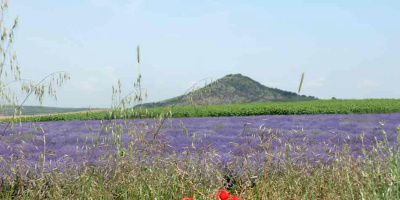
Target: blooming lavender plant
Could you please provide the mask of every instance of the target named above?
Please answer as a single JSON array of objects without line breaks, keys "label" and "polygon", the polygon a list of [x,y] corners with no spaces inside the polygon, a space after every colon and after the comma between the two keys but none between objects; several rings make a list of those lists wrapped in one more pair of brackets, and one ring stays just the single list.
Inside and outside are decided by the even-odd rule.
[{"label": "blooming lavender plant", "polygon": [[[170,123],[163,124],[158,140],[163,153],[174,152],[180,153],[185,151],[198,152],[214,149],[224,163],[228,163],[232,157],[238,157],[253,153],[258,162],[266,159],[265,152],[269,150],[273,153],[280,152],[286,148],[291,148],[292,152],[297,152],[298,159],[302,158],[313,159],[320,158],[325,159],[338,153],[337,149],[344,145],[348,145],[353,156],[362,156],[362,146],[368,151],[379,141],[384,141],[379,122],[385,120],[385,128],[389,145],[393,147],[397,142],[396,126],[398,126],[399,112],[390,114],[338,115],[310,115],[296,116],[299,126],[294,125],[294,116],[264,116],[209,118],[176,118],[170,119]],[[5,158],[18,155],[20,151],[24,152],[25,159],[34,165],[43,150],[42,130],[36,127],[42,127],[46,135],[46,147],[49,152],[46,160],[55,165],[66,157],[78,163],[84,162],[88,158],[91,149],[96,148],[95,154],[93,158],[97,159],[105,154],[116,151],[116,147],[112,144],[117,140],[113,135],[119,125],[122,132],[119,137],[123,148],[137,150],[145,147],[141,144],[132,145],[140,136],[150,142],[152,138],[151,133],[158,129],[154,120],[131,120],[127,121],[117,120],[104,134],[99,136],[102,128],[99,121],[42,122],[38,124],[28,123],[23,123],[22,126],[16,125],[14,131],[8,133],[0,143],[1,155]],[[100,136],[99,143],[94,140]],[[0,128],[6,125],[2,124]]]}]

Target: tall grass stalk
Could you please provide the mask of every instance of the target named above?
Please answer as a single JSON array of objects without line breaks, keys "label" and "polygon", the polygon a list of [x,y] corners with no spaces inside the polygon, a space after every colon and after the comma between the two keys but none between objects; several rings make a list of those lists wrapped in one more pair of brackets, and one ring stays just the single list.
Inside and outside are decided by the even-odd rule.
[{"label": "tall grass stalk", "polygon": [[300,83],[299,82],[298,94],[300,95],[301,90],[304,78],[304,73],[302,73]]},{"label": "tall grass stalk", "polygon": [[[299,85],[297,95],[298,93],[297,97],[297,101],[296,102],[300,101],[299,100],[299,98],[303,82],[304,78],[304,71],[301,76],[300,82]],[[298,126],[297,120],[295,115],[294,117],[294,121],[295,119],[296,126]]]}]

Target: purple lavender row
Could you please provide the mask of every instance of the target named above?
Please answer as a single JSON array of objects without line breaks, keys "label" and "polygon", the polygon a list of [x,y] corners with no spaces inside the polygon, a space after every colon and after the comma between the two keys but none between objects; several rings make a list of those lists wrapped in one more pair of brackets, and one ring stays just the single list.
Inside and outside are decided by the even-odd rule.
[{"label": "purple lavender row", "polygon": [[[380,122],[384,122],[384,126],[390,147],[397,144],[397,138],[396,127],[400,125],[400,113],[392,113],[390,114],[336,115],[312,115],[290,116],[286,115],[237,117],[203,118],[175,118],[166,120],[157,136],[160,151],[168,154],[174,152],[178,154],[185,151],[202,152],[213,149],[221,156],[221,160],[228,162],[231,158],[243,156],[249,153],[254,154],[256,159],[265,160],[267,150],[271,152],[281,152],[287,148],[308,159],[315,157],[325,158],[334,153],[344,145],[348,145],[352,154],[356,156],[362,156],[362,138],[365,148],[369,150],[376,145],[376,141],[380,142],[384,140]],[[116,153],[118,148],[112,145],[114,139],[110,131],[104,131],[100,136],[101,128],[100,121],[58,121],[35,123],[36,127],[42,126],[46,139],[46,161],[54,164],[67,162],[77,163],[86,162],[90,159],[97,160],[109,153]],[[5,160],[17,159],[22,156],[33,165],[39,165],[40,156],[43,152],[43,132],[39,129],[35,131],[32,123],[23,123],[22,126],[15,125],[13,132],[7,132],[0,142],[0,154]],[[124,129],[121,139],[122,147],[128,150],[129,144],[134,142],[138,135],[134,135],[127,130],[137,129],[145,135],[146,140],[151,141],[156,130],[154,120],[130,120],[126,122],[119,120],[118,122]],[[134,146],[135,150],[140,150],[141,145]],[[97,143],[94,151],[93,143]],[[147,131],[144,130],[147,125],[149,127]],[[1,127],[6,125],[1,123]]]}]

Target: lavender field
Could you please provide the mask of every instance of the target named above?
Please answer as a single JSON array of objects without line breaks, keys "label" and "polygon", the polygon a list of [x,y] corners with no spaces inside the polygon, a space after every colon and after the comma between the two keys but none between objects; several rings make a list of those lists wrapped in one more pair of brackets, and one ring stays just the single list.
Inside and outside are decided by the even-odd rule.
[{"label": "lavender field", "polygon": [[[0,169],[0,199],[206,200],[400,200],[400,116],[398,52],[399,30],[396,26],[400,8],[398,2],[382,1],[355,2],[343,1],[330,2],[316,1],[153,1],[136,0],[116,1],[103,0],[77,1],[12,1],[16,8],[9,8],[10,0],[0,0],[0,112]],[[14,43],[18,35],[22,42]],[[73,110],[78,111],[74,113],[60,113]]]},{"label": "lavender field", "polygon": [[[82,191],[67,196],[92,196],[101,182],[102,195],[114,195],[116,183],[125,180],[121,183],[127,196],[152,199],[146,191],[132,189],[136,187],[144,187],[158,195],[162,195],[147,187],[164,187],[165,182],[177,184],[195,184],[188,188],[167,188],[168,193],[175,193],[195,195],[208,199],[210,195],[196,192],[200,188],[210,192],[223,182],[224,187],[246,197],[257,197],[261,199],[268,199],[285,194],[287,198],[313,197],[321,192],[325,195],[323,199],[344,199],[336,193],[351,192],[328,189],[309,193],[300,192],[308,187],[343,187],[349,189],[362,186],[363,192],[376,197],[399,194],[396,190],[387,191],[388,194],[373,194],[379,187],[352,182],[358,179],[345,179],[351,185],[343,185],[340,180],[344,173],[360,176],[362,174],[367,178],[372,175],[370,170],[379,170],[374,180],[379,184],[379,179],[397,181],[397,177],[388,178],[385,171],[390,170],[393,176],[398,173],[397,145],[400,132],[400,113],[388,114],[332,115],[263,116],[206,118],[168,118],[164,121],[155,119],[101,121],[65,121],[15,124],[13,130],[5,132],[0,143],[0,159],[2,187],[7,187],[6,180],[25,180],[19,191],[29,191],[29,180],[35,180],[47,184],[45,192],[50,196],[57,196],[52,192],[58,184],[75,183],[79,179]],[[302,186],[273,192],[269,190],[279,185],[286,187],[295,184]],[[391,188],[399,188],[399,182],[392,182]],[[343,193],[359,197],[362,193],[353,194]],[[114,184],[110,192],[107,184]],[[264,194],[263,190],[270,191],[269,195]],[[315,182],[315,178],[321,179]]]},{"label": "lavender field", "polygon": [[[351,153],[354,157],[362,156],[362,144],[368,152],[378,142],[384,142],[381,123],[383,123],[389,145],[393,147],[397,142],[397,134],[396,129],[400,124],[400,113],[393,113],[389,114],[337,115],[308,115],[292,116],[288,115],[276,116],[227,117],[215,118],[171,118],[164,122],[157,137],[157,141],[162,144],[162,151],[166,153],[189,151],[195,151],[200,152],[212,149],[219,155],[221,160],[228,162],[233,156],[243,156],[248,153],[258,155],[257,162],[262,163],[265,158],[263,144],[270,142],[269,148],[274,152],[280,152],[289,145],[305,158],[320,161],[335,155],[344,145],[348,145]],[[158,127],[153,120],[120,120],[114,122],[114,126],[105,131],[101,132],[102,127],[99,121],[66,121],[31,123],[26,121],[22,126],[15,124],[14,130],[3,136],[0,148],[2,158],[6,160],[15,160],[22,154],[33,165],[38,165],[39,157],[43,152],[44,145],[43,136],[45,136],[46,160],[56,166],[66,161],[79,164],[87,159],[92,149],[96,149],[89,157],[95,160],[108,153],[109,149],[116,152],[117,148],[110,145],[110,141],[117,140],[114,136],[118,134],[118,140],[121,140],[122,148],[135,150],[142,146],[134,146],[132,141],[137,140],[139,136],[146,138],[150,142],[154,133]],[[132,131],[129,127],[137,127]],[[0,127],[4,128],[5,124]]]}]

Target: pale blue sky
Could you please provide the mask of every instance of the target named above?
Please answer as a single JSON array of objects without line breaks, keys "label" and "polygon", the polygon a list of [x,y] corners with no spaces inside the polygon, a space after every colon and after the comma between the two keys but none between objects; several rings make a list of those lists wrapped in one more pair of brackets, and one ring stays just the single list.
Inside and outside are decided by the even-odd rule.
[{"label": "pale blue sky", "polygon": [[[400,72],[400,0],[333,0],[329,1],[305,0],[286,0],[278,1],[256,0],[167,0],[70,0],[66,1],[44,0],[11,0],[7,16],[9,20],[19,14],[19,26],[17,31],[15,49],[18,54],[23,77],[37,81],[49,73],[60,70],[68,71],[71,75],[71,80],[58,91],[58,102],[47,98],[43,105],[65,107],[111,107],[111,86],[121,79],[126,94],[137,76],[138,69],[135,59],[137,45],[141,45],[143,86],[148,89],[148,102],[166,99],[182,94],[193,82],[208,77],[220,78],[230,73],[241,73],[267,86],[296,92],[301,73],[306,72],[302,93],[324,99],[333,97],[340,98],[400,98]],[[32,100],[26,105],[38,105]]]}]

